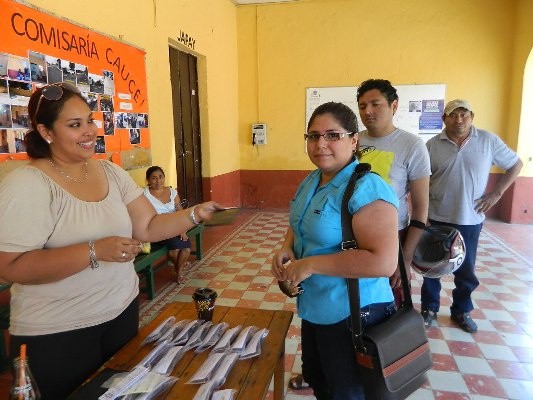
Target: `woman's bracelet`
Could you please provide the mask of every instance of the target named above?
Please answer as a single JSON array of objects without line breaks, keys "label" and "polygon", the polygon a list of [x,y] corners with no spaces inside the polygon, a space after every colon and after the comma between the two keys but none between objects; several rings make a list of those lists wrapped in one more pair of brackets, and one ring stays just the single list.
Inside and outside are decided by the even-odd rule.
[{"label": "woman's bracelet", "polygon": [[199,225],[200,223],[196,218],[195,214],[195,210],[196,206],[193,206],[189,215],[190,221],[195,225]]},{"label": "woman's bracelet", "polygon": [[95,269],[99,267],[98,261],[97,261],[94,243],[94,241],[90,240],[89,243],[89,253],[90,267],[91,269]]}]

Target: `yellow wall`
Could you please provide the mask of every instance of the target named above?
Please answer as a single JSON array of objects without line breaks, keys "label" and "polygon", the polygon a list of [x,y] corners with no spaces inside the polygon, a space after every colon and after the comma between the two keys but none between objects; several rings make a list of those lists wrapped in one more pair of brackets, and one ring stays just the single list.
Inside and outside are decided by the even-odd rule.
[{"label": "yellow wall", "polygon": [[[513,114],[513,130],[509,131],[509,103],[519,104],[521,77],[512,85],[513,75],[523,70],[525,49],[531,47],[531,22],[533,18],[530,0],[503,1],[499,0],[448,0],[434,1],[412,0],[384,0],[379,3],[345,0],[310,0],[293,3],[238,7],[240,132],[241,138],[241,169],[279,169],[286,170],[311,168],[304,151],[302,134],[305,130],[305,88],[310,87],[356,85],[368,78],[386,78],[397,84],[446,83],[446,100],[461,97],[469,98],[475,109],[475,124],[497,133],[516,149],[516,135],[519,112]],[[267,123],[269,130],[268,145],[254,147],[250,145],[249,125],[255,122]],[[518,28],[522,31],[515,44],[515,35]]]},{"label": "yellow wall", "polygon": [[[297,170],[313,168],[305,154],[302,136],[305,130],[305,89],[309,87],[357,85],[366,78],[387,78],[396,84],[443,83],[447,84],[447,100],[458,97],[467,97],[475,108],[477,125],[496,132],[514,148],[519,144],[516,133],[519,125],[524,65],[532,45],[533,6],[531,0],[444,0],[438,1],[412,0],[382,0],[380,4],[351,0],[308,0],[279,4],[236,6],[229,0],[131,0],[127,1],[79,0],[75,3],[44,0],[30,0],[31,4],[146,50],[146,56],[153,162],[165,168],[170,182],[175,182],[171,93],[169,80],[168,43],[198,56],[201,113],[203,177],[213,177],[239,170]],[[252,147],[250,125],[256,122],[268,123],[268,145]],[[195,51],[187,50],[176,42],[180,29],[196,39]],[[144,169],[131,172],[139,184],[144,184]],[[523,158],[532,155],[524,150]]]},{"label": "yellow wall", "polygon": [[[100,0],[79,0],[72,2],[41,0],[30,0],[30,4],[115,38],[119,38],[146,51],[146,61],[152,153],[153,162],[162,166],[167,172],[168,183],[176,181],[174,160],[172,107],[168,53],[169,42],[176,44],[181,30],[196,39],[194,52],[178,44],[178,48],[198,56],[200,80],[200,95],[202,142],[202,173],[204,177],[211,177],[239,169],[237,124],[238,126],[237,87],[238,83],[236,6],[229,0],[122,0],[118,1]],[[131,171],[138,184],[144,184],[144,169]],[[228,157],[228,149],[236,155]]]},{"label": "yellow wall", "polygon": [[[508,109],[508,128],[509,135],[508,139],[510,145],[516,146],[518,153],[524,164],[521,175],[533,177],[533,117],[532,113],[533,105],[533,0],[519,0],[517,8],[512,63],[512,70],[510,78],[511,86],[511,94]],[[513,135],[516,131],[519,135]]]}]

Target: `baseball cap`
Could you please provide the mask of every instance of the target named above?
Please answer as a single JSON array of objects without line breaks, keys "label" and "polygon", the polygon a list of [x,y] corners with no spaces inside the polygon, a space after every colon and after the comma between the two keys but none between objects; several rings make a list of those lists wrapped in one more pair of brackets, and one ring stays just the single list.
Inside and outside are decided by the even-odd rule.
[{"label": "baseball cap", "polygon": [[448,115],[456,109],[459,108],[463,108],[467,110],[473,112],[472,108],[470,104],[467,100],[460,99],[456,99],[447,103],[444,110],[444,115]]}]

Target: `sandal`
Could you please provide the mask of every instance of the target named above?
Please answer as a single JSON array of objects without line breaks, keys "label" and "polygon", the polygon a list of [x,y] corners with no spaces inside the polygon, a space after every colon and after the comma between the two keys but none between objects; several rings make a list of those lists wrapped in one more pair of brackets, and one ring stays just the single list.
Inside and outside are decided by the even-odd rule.
[{"label": "sandal", "polygon": [[188,272],[190,272],[192,268],[192,264],[188,261],[187,262],[186,261],[182,267],[183,271],[187,273]]},{"label": "sandal", "polygon": [[184,276],[179,274],[174,270],[172,272],[172,279],[175,283],[179,284],[183,284],[187,282],[188,279]]},{"label": "sandal", "polygon": [[305,381],[302,374],[297,374],[299,375],[293,376],[289,381],[289,385],[288,383],[289,388],[296,391],[300,390],[304,390],[310,388],[309,384]]}]

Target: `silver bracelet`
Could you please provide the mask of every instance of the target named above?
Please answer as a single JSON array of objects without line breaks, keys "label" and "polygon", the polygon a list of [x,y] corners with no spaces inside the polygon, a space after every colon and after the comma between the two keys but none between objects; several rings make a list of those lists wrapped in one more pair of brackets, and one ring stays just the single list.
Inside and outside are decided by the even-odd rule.
[{"label": "silver bracelet", "polygon": [[197,221],[194,211],[195,211],[196,206],[193,206],[190,213],[189,217],[191,222],[195,225],[199,225],[200,223],[201,222]]},{"label": "silver bracelet", "polygon": [[95,269],[99,267],[98,261],[97,261],[95,249],[94,245],[94,241],[90,240],[89,243],[89,253],[90,267],[91,269]]}]

